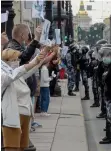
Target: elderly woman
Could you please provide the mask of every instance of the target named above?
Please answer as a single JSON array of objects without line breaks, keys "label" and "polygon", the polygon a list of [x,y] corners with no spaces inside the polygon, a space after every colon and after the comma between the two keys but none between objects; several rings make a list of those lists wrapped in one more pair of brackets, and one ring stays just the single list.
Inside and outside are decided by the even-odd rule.
[{"label": "elderly woman", "polygon": [[44,60],[43,58],[47,55],[46,54],[41,52],[39,56],[34,58],[32,61],[27,64],[24,65],[19,67],[19,62],[18,58],[22,54],[18,51],[10,49],[7,49],[2,51],[2,55],[1,68],[2,68],[1,73],[1,79],[2,99],[2,104],[3,124],[2,128],[3,134],[3,138],[4,146],[6,151],[16,151],[20,150],[21,151],[28,147],[29,139],[29,126],[30,118],[32,115],[32,106],[30,94],[30,91],[25,81],[25,79],[32,75],[41,66],[44,61],[48,62],[49,61],[53,58],[56,53],[57,52],[54,52],[48,57]]}]

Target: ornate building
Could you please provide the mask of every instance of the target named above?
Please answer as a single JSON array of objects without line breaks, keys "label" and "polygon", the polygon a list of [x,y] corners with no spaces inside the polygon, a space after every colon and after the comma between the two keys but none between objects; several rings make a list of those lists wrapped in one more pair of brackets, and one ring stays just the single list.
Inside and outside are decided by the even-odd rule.
[{"label": "ornate building", "polygon": [[[92,20],[88,15],[88,13],[85,9],[84,3],[82,0],[80,3],[80,7],[78,13],[77,12],[76,17],[75,15],[73,19],[74,31],[74,38],[77,42],[78,39],[80,42],[80,39],[83,40],[82,36],[83,37],[81,34],[81,32],[80,32],[82,29],[85,33],[85,31],[89,31],[89,29],[91,25]],[[80,28],[80,31],[79,32],[79,30]]]},{"label": "ornate building", "polygon": [[85,10],[84,3],[82,0],[80,3],[80,7],[78,13],[77,13],[75,17],[74,15],[74,24],[76,24],[84,30],[89,30],[89,27],[90,29],[92,19],[88,16],[88,12]]}]

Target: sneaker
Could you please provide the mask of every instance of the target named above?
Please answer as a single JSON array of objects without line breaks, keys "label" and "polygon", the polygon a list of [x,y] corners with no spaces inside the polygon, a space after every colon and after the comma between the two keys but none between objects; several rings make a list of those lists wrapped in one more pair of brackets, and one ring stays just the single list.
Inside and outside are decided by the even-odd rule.
[{"label": "sneaker", "polygon": [[30,129],[30,132],[34,132],[35,130],[34,126],[33,128],[32,126]]},{"label": "sneaker", "polygon": [[34,122],[30,125],[34,128],[42,127],[42,125],[36,122]]},{"label": "sneaker", "polygon": [[47,117],[51,115],[46,112],[42,112],[41,115],[42,116]]}]

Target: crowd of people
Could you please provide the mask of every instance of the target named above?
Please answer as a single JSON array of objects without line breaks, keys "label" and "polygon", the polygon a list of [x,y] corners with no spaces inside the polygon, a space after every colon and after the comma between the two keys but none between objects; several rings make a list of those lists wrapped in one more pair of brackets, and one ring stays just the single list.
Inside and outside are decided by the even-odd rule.
[{"label": "crowd of people", "polygon": [[60,52],[63,50],[63,47],[50,40],[50,45],[44,45],[40,43],[40,39],[42,31],[42,27],[38,26],[35,31],[35,34],[31,34],[28,26],[24,24],[18,24],[13,27],[12,33],[12,38],[13,39],[9,40],[5,32],[1,34],[1,74],[1,90],[2,94],[1,98],[2,104],[2,133],[3,143],[6,151],[22,151],[29,146],[29,130],[34,131],[36,127],[41,126],[42,125],[34,121],[34,113],[36,112],[41,114],[39,115],[47,117],[51,115],[47,113],[50,101],[50,96],[55,96],[55,89],[57,82],[57,78],[59,70],[59,65],[60,61],[67,74],[68,80],[68,96],[76,96],[75,92],[79,92],[79,83],[81,79],[85,89],[85,97],[80,100],[90,100],[88,78],[91,78],[92,82],[92,89],[94,97],[94,102],[91,107],[101,107],[101,112],[96,118],[106,118],[106,128],[104,129],[106,132],[106,136],[99,144],[104,144],[111,143],[111,99],[110,86],[111,82],[110,78],[111,70],[111,45],[106,42],[108,41],[102,40],[98,41],[96,45],[90,49],[86,46],[79,46],[72,40],[66,44],[68,50],[65,56],[63,57]]},{"label": "crowd of people", "polygon": [[57,66],[60,59],[60,49],[59,45],[55,44],[54,42],[50,45],[46,45],[40,44],[40,38],[42,31],[41,25],[36,28],[35,35],[31,34],[28,26],[24,24],[18,24],[13,27],[12,33],[12,38],[13,39],[9,40],[5,32],[1,34],[1,50],[2,48],[1,57],[1,91],[2,97],[1,95],[2,105],[2,132],[3,144],[6,151],[14,151],[19,150],[21,151],[28,147],[29,143],[29,130],[35,130],[35,127],[42,126],[41,124],[34,122],[34,115],[36,109],[40,114],[40,115],[45,117],[50,116],[47,112],[48,110],[50,99],[50,92],[53,97],[56,83],[57,70]]},{"label": "crowd of people", "polygon": [[[109,43],[105,40],[104,39],[97,41],[96,45],[90,48],[88,46],[84,46],[86,45],[79,47],[76,43],[75,45],[73,40],[69,45],[69,48],[65,58],[63,58],[63,62],[65,63],[67,69],[68,77],[68,95],[73,96],[77,95],[72,92],[74,91],[78,91],[79,89],[79,82],[81,78],[85,89],[85,97],[80,100],[88,100],[90,99],[89,92],[89,86],[88,79],[90,78],[92,82],[91,87],[92,85],[92,90],[94,98],[94,103],[89,107],[93,108],[96,107],[100,107],[101,111],[97,118],[105,118],[106,120],[106,126],[104,129],[105,132],[106,130],[106,136],[98,143],[103,144],[110,144],[111,142],[111,44],[107,44]],[[75,90],[74,88],[75,86]]]}]

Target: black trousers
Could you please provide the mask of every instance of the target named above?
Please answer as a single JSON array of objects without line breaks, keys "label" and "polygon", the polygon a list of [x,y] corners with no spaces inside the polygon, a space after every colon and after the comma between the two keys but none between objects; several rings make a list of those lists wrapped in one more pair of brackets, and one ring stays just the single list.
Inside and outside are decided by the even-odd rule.
[{"label": "black trousers", "polygon": [[88,82],[88,78],[87,74],[85,70],[81,70],[82,81],[85,88],[85,96],[89,97],[89,89]]},{"label": "black trousers", "polygon": [[77,89],[79,89],[79,85],[80,77],[80,71],[78,70],[76,70],[75,79],[75,84]]},{"label": "black trousers", "polygon": [[[54,95],[56,83],[57,81],[57,77],[55,77],[55,79],[54,77],[52,81],[50,81],[50,87],[49,85],[50,93],[51,96]],[[53,73],[57,75],[57,69],[55,68],[49,68],[49,76],[51,76],[52,72],[53,71],[55,72]]]},{"label": "black trousers", "polygon": [[111,140],[111,124],[108,120],[106,116],[106,137]]}]

